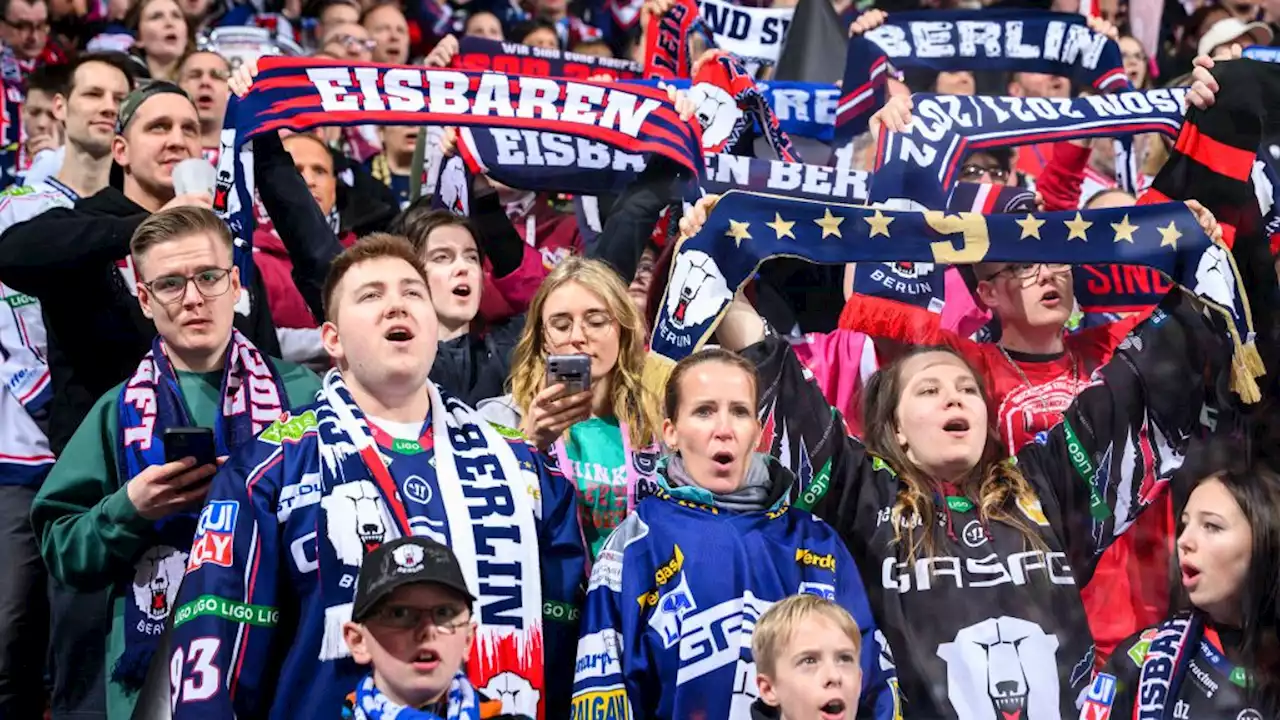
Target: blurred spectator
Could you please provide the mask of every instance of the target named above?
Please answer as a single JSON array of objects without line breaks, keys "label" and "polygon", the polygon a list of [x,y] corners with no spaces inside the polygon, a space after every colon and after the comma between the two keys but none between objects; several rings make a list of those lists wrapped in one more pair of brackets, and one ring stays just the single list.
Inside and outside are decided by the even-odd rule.
[{"label": "blurred spectator", "polygon": [[1014,164],[1014,150],[1010,148],[991,148],[970,153],[965,159],[960,169],[959,181],[964,182],[987,183],[1001,185],[1016,185],[1012,169]]},{"label": "blurred spectator", "polygon": [[377,43],[371,39],[367,30],[361,24],[345,22],[331,26],[322,41],[322,49],[337,59],[368,62],[372,60],[373,54],[377,47]]},{"label": "blurred spectator", "polygon": [[23,164],[28,166],[38,154],[44,151],[54,152],[63,145],[64,131],[62,122],[55,117],[54,98],[66,86],[67,74],[65,66],[40,65],[27,77],[27,90],[21,113],[23,144]]},{"label": "blurred spectator", "polygon": [[515,41],[528,46],[557,50],[562,49],[555,25],[548,21],[540,19],[535,19],[520,24],[513,28],[510,34],[511,38]]},{"label": "blurred spectator", "polygon": [[191,35],[194,37],[214,15],[216,4],[215,0],[179,0],[180,7],[186,20],[188,27],[192,30]]},{"label": "blurred spectator", "polygon": [[49,9],[45,0],[3,0],[0,4],[0,9],[3,13],[0,17],[0,39],[19,61],[31,63],[39,59],[46,48],[49,38]]},{"label": "blurred spectator", "polygon": [[126,23],[137,39],[132,51],[143,64],[152,80],[174,81],[177,76],[178,65],[189,46],[189,30],[186,19],[176,0],[136,0],[126,19]]},{"label": "blurred spectator", "polygon": [[392,2],[382,2],[373,6],[364,13],[361,19],[361,23],[375,43],[372,55],[373,61],[394,64],[406,64],[409,57],[409,28],[404,15],[398,5]]},{"label": "blurred spectator", "polygon": [[222,56],[210,51],[197,51],[186,56],[178,68],[179,84],[195,104],[200,120],[201,144],[204,157],[216,165],[220,144],[220,136],[230,94],[227,83],[231,67]]},{"label": "blurred spectator", "polygon": [[374,178],[387,185],[398,199],[400,210],[408,207],[410,200],[410,184],[414,151],[420,126],[382,126],[380,129],[383,151],[369,160],[369,172]]},{"label": "blurred spectator", "polygon": [[572,52],[606,58],[613,58],[613,53],[608,44],[600,40],[581,41],[571,47]]},{"label": "blurred spectator", "polygon": [[1137,89],[1147,89],[1152,87],[1150,72],[1150,62],[1145,50],[1140,42],[1132,36],[1126,35],[1121,37],[1118,41],[1122,56],[1122,61],[1125,73],[1132,85]]},{"label": "blurred spectator", "polygon": [[1234,43],[1246,48],[1255,45],[1269,45],[1273,38],[1272,30],[1266,23],[1258,22],[1246,23],[1235,17],[1229,17],[1216,21],[1198,41],[1198,55],[1208,55],[1216,60],[1231,59],[1231,47]]},{"label": "blurred spectator", "polygon": [[498,17],[492,12],[485,10],[477,10],[469,15],[465,22],[463,34],[467,36],[478,37],[502,42],[504,36],[502,25]]},{"label": "blurred spectator", "polygon": [[971,71],[952,71],[954,72],[945,71],[939,72],[934,83],[933,92],[940,94],[963,95],[974,95],[976,91],[976,85],[974,75]]}]

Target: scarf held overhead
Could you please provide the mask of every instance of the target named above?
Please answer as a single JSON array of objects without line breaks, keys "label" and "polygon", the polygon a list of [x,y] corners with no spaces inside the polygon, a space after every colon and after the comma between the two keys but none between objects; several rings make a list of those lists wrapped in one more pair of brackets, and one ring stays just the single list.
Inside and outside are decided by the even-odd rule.
[{"label": "scarf held overhead", "polygon": [[611,75],[616,80],[626,80],[642,77],[642,68],[639,63],[630,60],[589,55],[468,36],[459,39],[459,51],[453,66],[466,71],[492,71],[512,75],[565,78],[585,80],[594,75],[604,73]]},{"label": "scarf held overhead", "polygon": [[[322,392],[326,402],[319,423],[330,431],[321,433],[322,481],[326,498],[340,485],[359,484],[350,492],[377,493],[391,513],[381,518],[387,529],[381,542],[409,535],[428,535],[453,549],[476,604],[476,641],[467,666],[468,677],[479,688],[500,675],[507,686],[519,687],[526,683],[533,691],[520,693],[523,705],[503,710],[541,717],[546,698],[542,595],[535,514],[541,510],[530,498],[541,497],[536,474],[522,468],[508,442],[460,400],[442,395],[433,383],[426,384],[432,405],[417,447],[432,447],[435,456],[430,466],[384,460],[368,423],[336,369],[326,375]],[[345,566],[359,565],[362,557],[341,557],[331,547],[320,551],[320,569],[326,606],[320,659],[324,661],[349,656],[341,627],[352,615],[353,588],[339,585]],[[416,476],[397,477],[412,471],[418,477],[433,470],[446,517],[445,528],[418,516],[409,516],[400,490]],[[508,507],[508,513],[473,512],[480,507]]]},{"label": "scarf held overhead", "polygon": [[[957,182],[964,157],[976,151],[1051,141],[1157,132],[1176,138],[1184,113],[1185,87],[1086,96],[1074,99],[936,95],[923,93],[913,95],[912,121],[905,131],[881,133],[876,150],[876,168],[870,194],[874,203],[904,198],[934,210],[945,206],[946,191]],[[1126,164],[1117,158],[1117,169]]]},{"label": "scarf held overhead", "polygon": [[663,91],[639,86],[620,86],[568,80],[399,66],[347,63],[320,59],[264,58],[257,78],[244,98],[231,98],[223,128],[214,205],[239,239],[252,236],[252,179],[242,149],[255,135],[285,128],[299,132],[320,125],[360,126],[369,124],[485,126],[550,131],[597,141],[612,147],[662,155],[700,175],[703,169],[699,137],[691,123],[682,122]]},{"label": "scarf held overhead", "polygon": [[655,323],[650,350],[657,361],[645,381],[658,388],[674,363],[705,344],[735,293],[749,281],[766,259],[785,256],[825,264],[892,262],[967,264],[987,261],[1028,262],[1111,263],[1147,265],[1160,270],[1223,315],[1237,350],[1232,385],[1245,401],[1257,400],[1256,376],[1262,371],[1254,347],[1249,304],[1230,253],[1205,235],[1188,209],[1179,203],[1061,213],[985,216],[979,213],[899,212],[732,192],[722,198],[698,235],[680,241]]},{"label": "scarf held overhead", "polygon": [[886,61],[896,69],[919,68],[935,71],[974,71],[1035,72],[1068,77],[1078,84],[1104,92],[1133,89],[1123,71],[1121,54],[1117,43],[1087,27],[1084,16],[1035,10],[986,9],[953,11],[937,10],[889,13],[884,25],[849,39],[843,85],[845,91],[837,116],[836,139],[843,143],[866,130],[869,115],[884,104],[886,79],[882,69]]},{"label": "scarf held overhead", "polygon": [[[231,538],[239,508],[235,503],[210,502],[199,514],[183,513],[156,521],[151,543],[134,567],[134,574],[125,584],[125,649],[112,672],[112,679],[128,687],[141,687],[163,631],[184,572],[206,564],[231,565]],[[116,403],[119,432],[117,475],[122,485],[149,467],[166,463],[163,439],[165,429],[195,426],[162,338],[156,336],[149,351],[122,390]],[[222,403],[213,429],[217,456],[225,456],[252,440],[254,436],[281,416],[286,398],[284,385],[272,363],[237,331],[233,330],[223,365],[221,388]]]}]

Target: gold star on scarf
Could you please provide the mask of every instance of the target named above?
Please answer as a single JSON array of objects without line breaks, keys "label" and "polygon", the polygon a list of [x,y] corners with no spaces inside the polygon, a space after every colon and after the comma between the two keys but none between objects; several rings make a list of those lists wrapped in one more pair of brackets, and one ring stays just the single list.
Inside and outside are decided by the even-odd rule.
[{"label": "gold star on scarf", "polygon": [[736,246],[740,248],[742,241],[747,239],[751,239],[749,232],[749,223],[730,220],[730,230],[725,234],[735,240]]},{"label": "gold star on scarf", "polygon": [[1069,232],[1068,241],[1077,238],[1087,242],[1086,230],[1094,223],[1082,219],[1081,214],[1077,212],[1074,220],[1063,221]]},{"label": "gold star on scarf", "polygon": [[871,226],[870,237],[875,237],[879,234],[889,238],[888,226],[895,218],[884,216],[880,209],[876,209],[874,217],[862,218]]},{"label": "gold star on scarf", "polygon": [[813,220],[823,230],[822,239],[826,238],[830,235],[834,235],[839,238],[842,238],[841,232],[839,228],[844,219],[843,217],[836,217],[831,214],[829,208],[824,208],[824,218]]},{"label": "gold star on scarf", "polygon": [[786,221],[782,219],[778,213],[775,213],[775,220],[765,225],[774,230],[779,241],[784,237],[788,237],[792,239],[796,239],[792,229],[796,221]]},{"label": "gold star on scarf", "polygon": [[1138,229],[1138,226],[1130,224],[1128,214],[1125,214],[1121,223],[1111,223],[1111,226],[1115,232],[1114,242],[1126,241],[1130,243],[1134,243],[1133,233]]},{"label": "gold star on scarf", "polygon": [[1161,243],[1161,247],[1172,247],[1177,251],[1177,240],[1183,235],[1176,227],[1175,223],[1172,220],[1167,228],[1158,227],[1157,229],[1160,233],[1162,237]]},{"label": "gold star on scarf", "polygon": [[1046,221],[1035,218],[1032,214],[1028,213],[1025,219],[1015,221],[1022,229],[1020,239],[1034,238],[1038,240],[1042,239],[1039,234],[1040,227],[1044,225]]}]

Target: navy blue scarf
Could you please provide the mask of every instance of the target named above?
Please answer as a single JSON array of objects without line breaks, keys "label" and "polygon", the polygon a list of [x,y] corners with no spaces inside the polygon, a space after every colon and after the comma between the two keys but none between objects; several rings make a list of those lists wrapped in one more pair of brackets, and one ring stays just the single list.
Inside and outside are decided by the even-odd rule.
[{"label": "navy blue scarf", "polygon": [[[985,70],[1008,72],[1036,72],[1068,77],[1078,84],[1106,92],[1133,88],[1123,71],[1121,54],[1117,43],[1088,29],[1084,16],[1033,10],[988,9],[953,11],[936,10],[890,13],[884,25],[850,39],[843,84],[844,92],[835,138],[842,143],[865,131],[870,114],[883,105],[886,79],[879,67],[887,59],[895,69],[920,68],[936,71]],[[868,80],[875,78],[871,102],[859,101],[866,93]]]},{"label": "navy blue scarf", "polygon": [[[1184,88],[1138,91],[1064,99],[914,94],[913,123],[902,133],[886,132],[879,139],[871,198],[874,203],[895,199],[908,199],[933,210],[944,207],[947,190],[957,181],[961,164],[967,154],[984,149],[1010,147],[1038,142],[1159,132],[1175,138],[1182,123]],[[1129,164],[1117,158],[1117,169]]]},{"label": "navy blue scarf", "polygon": [[[206,563],[231,566],[230,542],[238,513],[235,503],[213,502],[198,515],[189,512],[172,515],[156,522],[152,542],[135,566],[134,576],[123,580],[125,650],[112,671],[112,679],[132,689],[140,688],[160,639],[185,570]],[[164,429],[196,425],[184,401],[178,377],[168,358],[162,338],[156,336],[151,349],[121,391],[116,405],[119,433],[116,475],[122,485],[150,466],[165,464]],[[224,362],[221,387],[222,407],[214,428],[217,456],[224,456],[252,440],[255,435],[279,417],[286,404],[285,388],[272,362],[234,329]]]},{"label": "navy blue scarf", "polygon": [[[578,195],[619,194],[629,186],[647,163],[644,156],[598,143],[565,135],[506,129],[462,128],[459,133],[458,150],[472,173],[482,173],[509,187],[542,192],[560,192]],[[864,171],[724,154],[704,155],[705,173],[700,182],[701,191],[720,194],[732,189],[767,192],[822,201],[865,202],[868,196],[868,174]],[[685,199],[692,201],[701,195],[696,186],[688,186]]]},{"label": "navy blue scarf", "polygon": [[459,39],[459,52],[454,61],[454,66],[467,71],[492,71],[512,75],[571,78],[583,80],[600,73],[609,73],[616,80],[628,80],[642,77],[643,69],[639,63],[627,59],[602,57],[562,51],[557,49],[537,48],[516,43],[502,42],[466,36]]},{"label": "navy blue scarf", "polygon": [[673,363],[697,350],[710,337],[725,307],[767,259],[784,256],[825,264],[856,262],[908,262],[954,264],[985,262],[1049,262],[1141,264],[1156,268],[1199,296],[1201,303],[1222,313],[1237,350],[1232,384],[1246,401],[1257,398],[1256,371],[1261,365],[1253,345],[1253,323],[1238,272],[1228,251],[1209,240],[1185,205],[1177,203],[1070,212],[985,216],[977,213],[901,212],[731,192],[722,197],[699,234],[681,241],[672,262],[668,285],[657,313],[651,345],[655,368],[646,371],[646,384],[656,389]]}]

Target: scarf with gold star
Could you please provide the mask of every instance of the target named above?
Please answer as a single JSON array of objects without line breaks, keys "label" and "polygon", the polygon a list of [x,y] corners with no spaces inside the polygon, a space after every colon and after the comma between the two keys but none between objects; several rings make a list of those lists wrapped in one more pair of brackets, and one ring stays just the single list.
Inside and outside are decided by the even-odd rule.
[{"label": "scarf with gold star", "polygon": [[1206,236],[1185,204],[1175,203],[1069,212],[984,215],[979,213],[905,212],[816,202],[752,193],[729,192],[722,197],[698,235],[682,239],[676,249],[664,295],[658,308],[650,348],[657,361],[646,367],[646,382],[658,388],[675,362],[700,348],[711,336],[726,306],[766,260],[779,257],[799,258],[815,263],[909,262],[951,264],[1010,262],[1116,263],[1151,266],[1200,299],[1206,307],[1222,315],[1237,350],[1231,385],[1246,403],[1256,401],[1259,393],[1254,378],[1263,372],[1254,347],[1249,303],[1230,252]]}]

